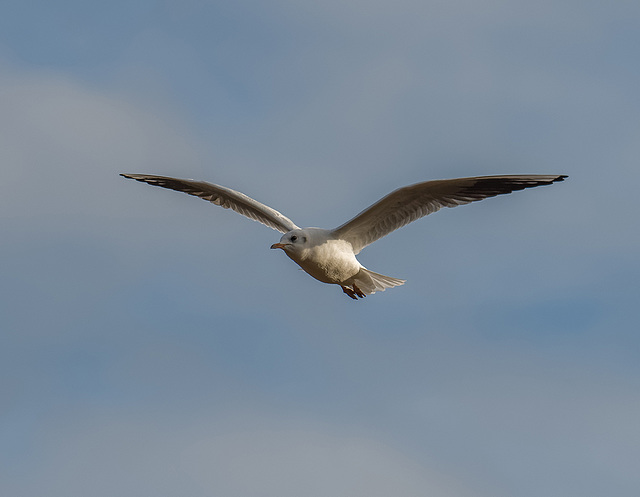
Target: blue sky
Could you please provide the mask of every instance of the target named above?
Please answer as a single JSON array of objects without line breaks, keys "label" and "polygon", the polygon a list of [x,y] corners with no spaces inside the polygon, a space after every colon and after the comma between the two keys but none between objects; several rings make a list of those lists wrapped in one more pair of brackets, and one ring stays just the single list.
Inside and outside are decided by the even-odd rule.
[{"label": "blue sky", "polygon": [[[638,184],[640,147],[640,6],[637,2],[519,1],[339,1],[28,2],[8,0],[0,9],[0,262],[0,494],[16,496],[354,496],[637,496],[640,489],[640,385]],[[153,173],[206,180],[241,190],[283,212],[301,226],[335,227],[396,187],[418,181],[483,174],[568,173],[566,182],[436,213],[368,247],[359,258],[369,269],[408,280],[405,285],[356,302],[301,272],[282,253],[268,249],[279,233],[194,198],[121,179],[119,172]]]}]

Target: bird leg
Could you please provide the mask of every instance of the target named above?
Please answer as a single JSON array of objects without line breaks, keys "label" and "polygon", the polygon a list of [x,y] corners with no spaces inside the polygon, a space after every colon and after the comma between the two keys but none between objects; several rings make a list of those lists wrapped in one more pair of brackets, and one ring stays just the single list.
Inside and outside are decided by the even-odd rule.
[{"label": "bird leg", "polygon": [[351,298],[355,300],[359,299],[358,298],[353,290],[347,287],[341,285],[341,287],[344,293],[348,295]]},{"label": "bird leg", "polygon": [[341,285],[343,292],[353,299],[357,301],[358,297],[362,298],[366,297],[366,294],[362,292],[355,283],[353,283],[352,288],[346,287]]},{"label": "bird leg", "polygon": [[366,296],[366,294],[360,290],[358,286],[354,283],[353,283],[352,287],[354,292],[357,296],[361,298],[365,298]]}]

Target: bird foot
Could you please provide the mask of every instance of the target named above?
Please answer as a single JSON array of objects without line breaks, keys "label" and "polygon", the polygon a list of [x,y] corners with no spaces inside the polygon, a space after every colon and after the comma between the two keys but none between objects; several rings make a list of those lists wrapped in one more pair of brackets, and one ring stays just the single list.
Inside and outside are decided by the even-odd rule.
[{"label": "bird foot", "polygon": [[347,287],[341,285],[341,287],[344,293],[348,295],[351,298],[355,300],[358,298],[353,290]]},{"label": "bird foot", "polygon": [[358,286],[354,283],[351,288],[347,287],[341,285],[343,292],[353,299],[357,301],[358,297],[362,298],[366,298],[366,294],[360,290]]}]

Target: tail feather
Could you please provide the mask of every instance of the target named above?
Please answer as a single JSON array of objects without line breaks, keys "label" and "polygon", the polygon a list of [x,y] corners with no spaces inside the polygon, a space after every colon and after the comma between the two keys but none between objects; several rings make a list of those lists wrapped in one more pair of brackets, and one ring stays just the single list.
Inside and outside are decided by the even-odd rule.
[{"label": "tail feather", "polygon": [[352,282],[356,284],[365,294],[372,294],[378,291],[383,291],[387,288],[403,285],[406,280],[399,279],[383,275],[369,270],[365,268],[361,268],[359,272],[352,278]]}]

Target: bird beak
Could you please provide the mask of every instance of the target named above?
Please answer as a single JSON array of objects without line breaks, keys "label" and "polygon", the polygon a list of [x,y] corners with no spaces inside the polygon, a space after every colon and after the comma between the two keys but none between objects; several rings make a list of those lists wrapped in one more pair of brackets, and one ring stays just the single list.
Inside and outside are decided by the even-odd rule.
[{"label": "bird beak", "polygon": [[270,246],[271,249],[279,249],[277,248],[284,249],[286,245],[287,244],[280,243],[276,243]]}]

